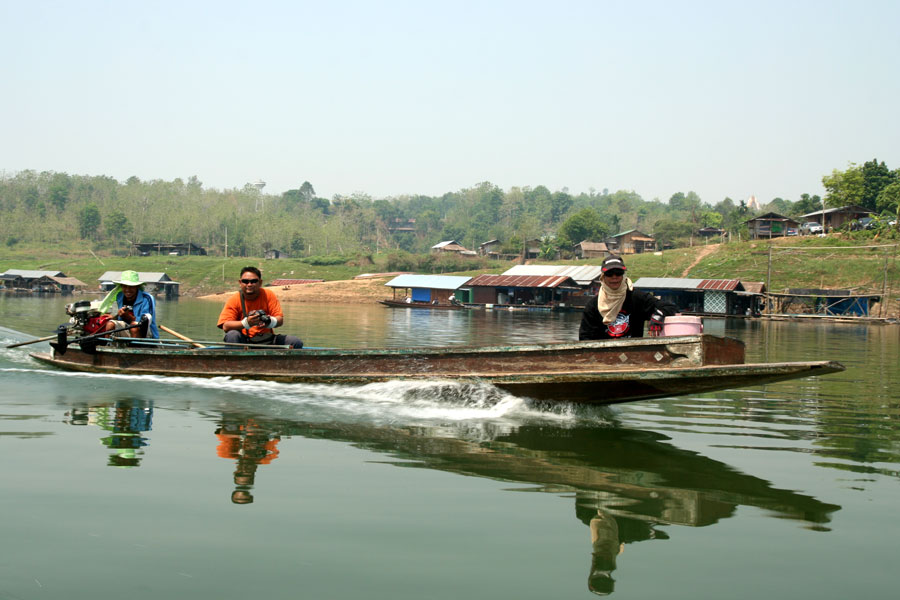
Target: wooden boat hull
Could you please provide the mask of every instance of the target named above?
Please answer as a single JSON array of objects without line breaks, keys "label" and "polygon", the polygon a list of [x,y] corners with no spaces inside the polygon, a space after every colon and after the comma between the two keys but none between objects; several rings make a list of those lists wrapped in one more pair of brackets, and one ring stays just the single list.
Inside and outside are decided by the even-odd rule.
[{"label": "wooden boat hull", "polygon": [[419,309],[442,310],[466,310],[470,307],[463,305],[437,304],[433,304],[425,302],[412,302],[408,303],[404,301],[393,300],[389,300],[379,300],[378,302],[386,306],[394,308],[408,308]]},{"label": "wooden boat hull", "polygon": [[64,369],[89,372],[244,378],[287,382],[355,385],[388,380],[462,380],[488,383],[517,395],[548,401],[607,404],[717,390],[842,371],[840,363],[822,361],[793,363],[744,364],[744,344],[737,340],[706,335],[661,338],[645,338],[594,342],[484,347],[372,349],[316,349],[288,350],[272,348],[253,349],[213,347],[195,348],[174,344],[159,346],[110,345],[98,347],[92,355],[72,346],[63,355],[56,352],[31,354],[36,360]]}]

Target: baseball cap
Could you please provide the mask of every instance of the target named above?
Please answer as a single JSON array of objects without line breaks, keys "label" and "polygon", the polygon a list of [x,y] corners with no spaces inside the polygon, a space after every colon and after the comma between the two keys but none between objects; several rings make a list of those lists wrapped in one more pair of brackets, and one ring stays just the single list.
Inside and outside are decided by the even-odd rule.
[{"label": "baseball cap", "polygon": [[622,258],[616,255],[610,255],[602,262],[601,269],[603,273],[605,273],[610,270],[620,270],[625,271],[627,270],[623,261]]}]

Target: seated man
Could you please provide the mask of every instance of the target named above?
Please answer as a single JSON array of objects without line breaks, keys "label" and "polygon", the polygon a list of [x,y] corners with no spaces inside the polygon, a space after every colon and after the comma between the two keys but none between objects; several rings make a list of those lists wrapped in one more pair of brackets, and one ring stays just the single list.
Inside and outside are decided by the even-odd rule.
[{"label": "seated man", "polygon": [[249,266],[242,269],[239,280],[240,290],[228,299],[219,317],[217,326],[226,332],[224,342],[237,343],[288,345],[295,349],[303,348],[303,342],[295,336],[274,334],[273,329],[283,325],[284,317],[279,301],[273,292],[262,287],[261,272],[255,267]]},{"label": "seated man", "polygon": [[117,329],[121,330],[127,326],[143,323],[141,327],[126,329],[122,334],[133,337],[144,337],[159,339],[159,333],[156,321],[156,302],[152,295],[144,291],[138,272],[131,270],[127,270],[122,272],[119,280],[115,281],[116,287],[111,290],[100,304],[101,313],[109,312],[110,319],[105,321],[103,326],[105,331]]}]

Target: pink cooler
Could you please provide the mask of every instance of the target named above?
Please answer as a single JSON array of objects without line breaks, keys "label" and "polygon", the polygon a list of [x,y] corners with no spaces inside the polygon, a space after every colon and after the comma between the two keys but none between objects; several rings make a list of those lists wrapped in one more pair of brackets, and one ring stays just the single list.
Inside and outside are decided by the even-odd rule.
[{"label": "pink cooler", "polygon": [[664,323],[663,336],[697,335],[702,333],[703,329],[701,317],[691,316],[674,315],[665,317]]}]

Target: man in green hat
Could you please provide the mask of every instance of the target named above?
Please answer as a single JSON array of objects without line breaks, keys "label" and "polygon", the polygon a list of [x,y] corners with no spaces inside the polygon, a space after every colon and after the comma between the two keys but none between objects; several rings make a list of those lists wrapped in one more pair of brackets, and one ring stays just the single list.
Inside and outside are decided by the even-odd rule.
[{"label": "man in green hat", "polygon": [[[132,270],[126,270],[121,273],[119,280],[113,281],[116,285],[104,299],[99,309],[103,313],[109,312],[116,319],[115,324],[107,328],[119,328],[136,323],[145,318],[149,320],[149,326],[147,330],[147,337],[156,339],[160,338],[156,321],[156,306],[154,297],[142,289],[143,284],[138,273]],[[138,337],[138,327],[126,332],[133,337]]]}]

